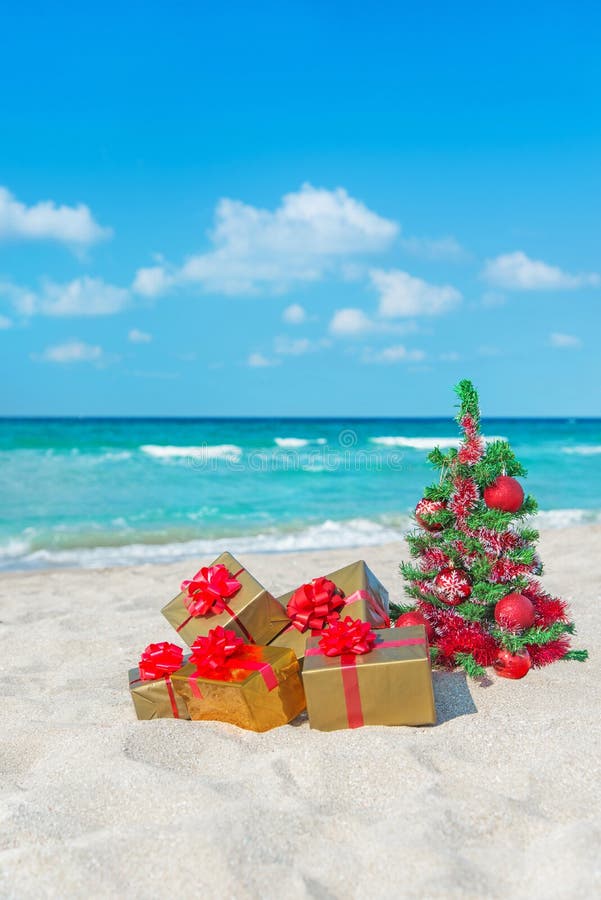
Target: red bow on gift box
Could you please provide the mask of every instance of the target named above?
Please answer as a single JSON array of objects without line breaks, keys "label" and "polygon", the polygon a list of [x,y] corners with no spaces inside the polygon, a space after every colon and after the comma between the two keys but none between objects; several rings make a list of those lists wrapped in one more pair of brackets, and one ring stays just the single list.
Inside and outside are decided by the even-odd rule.
[{"label": "red bow on gift box", "polygon": [[344,606],[345,602],[343,595],[332,581],[324,577],[317,577],[312,582],[303,585],[295,591],[287,605],[287,611],[293,626],[302,632],[308,630],[320,631],[340,618],[339,610]]},{"label": "red bow on gift box", "polygon": [[189,580],[183,581],[180,589],[188,595],[184,601],[187,608],[192,616],[203,616],[209,613],[221,613],[227,609],[226,599],[232,596],[240,590],[242,586],[235,576],[222,564],[212,566],[203,567]]},{"label": "red bow on gift box", "polygon": [[155,680],[171,673],[182,667],[183,661],[183,649],[169,642],[161,642],[148,645],[142,654],[139,663],[140,679],[144,681]]},{"label": "red bow on gift box", "polygon": [[336,656],[341,656],[349,654],[360,655],[370,652],[374,647],[376,640],[376,635],[372,630],[371,625],[360,620],[354,620],[349,615],[334,623],[325,631],[319,642],[319,646],[324,655],[331,657]]},{"label": "red bow on gift box", "polygon": [[[273,690],[278,684],[277,678],[271,665],[262,659],[263,648],[247,644],[232,631],[219,626],[210,630],[207,636],[199,636],[192,645],[191,663],[195,664],[196,670],[188,679],[195,697],[201,697],[197,681],[199,677],[228,681],[239,681],[247,677],[244,672],[259,671],[269,691]],[[242,679],[238,676],[242,673]]]},{"label": "red bow on gift box", "polygon": [[199,636],[192,645],[192,653],[189,661],[196,665],[198,674],[207,677],[217,677],[225,670],[227,661],[240,653],[240,649],[244,646],[243,640],[232,630],[225,630],[222,625],[210,630],[208,636]]}]

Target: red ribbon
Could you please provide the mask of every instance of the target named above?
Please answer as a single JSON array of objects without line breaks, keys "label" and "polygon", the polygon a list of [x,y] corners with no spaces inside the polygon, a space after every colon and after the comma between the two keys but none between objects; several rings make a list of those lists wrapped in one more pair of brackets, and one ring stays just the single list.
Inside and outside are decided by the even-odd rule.
[{"label": "red ribbon", "polygon": [[186,592],[185,605],[192,616],[204,616],[210,613],[218,614],[227,609],[226,599],[232,596],[241,589],[241,585],[235,576],[241,573],[243,568],[233,576],[225,565],[219,564],[208,567],[203,567],[195,574],[191,580],[183,581],[181,585],[181,591]]},{"label": "red ribbon", "polygon": [[155,680],[180,668],[183,663],[183,651],[181,647],[168,642],[162,642],[149,644],[141,655],[138,665],[140,673],[140,680],[146,681]]},{"label": "red ribbon", "polygon": [[310,629],[319,632],[340,618],[339,609],[344,606],[344,596],[334,583],[325,577],[318,577],[300,587],[295,591],[287,605],[287,611],[291,621],[291,625],[302,632]]},{"label": "red ribbon", "polygon": [[190,622],[192,618],[227,612],[242,632],[249,643],[254,643],[253,638],[236,614],[226,602],[226,599],[232,596],[240,590],[242,586],[236,577],[244,571],[243,567],[234,574],[230,573],[226,566],[220,564],[201,568],[191,580],[183,581],[180,590],[188,595],[184,599],[184,603],[190,614],[176,629],[178,633]]},{"label": "red ribbon", "polygon": [[[296,627],[301,633],[311,628],[311,635],[316,636],[321,634],[327,626],[331,625],[340,620],[340,609],[353,603],[364,600],[377,618],[383,623],[377,627],[390,627],[390,618],[371,593],[363,589],[357,590],[345,598],[343,593],[334,583],[326,578],[318,578],[309,583],[301,586],[293,595],[287,605],[287,612],[293,622],[285,629],[285,633]],[[332,611],[327,613],[327,607]]]},{"label": "red ribbon", "polygon": [[167,690],[172,711],[174,718],[180,718],[175,695],[170,677],[171,673],[182,667],[183,661],[183,649],[169,642],[151,643],[143,652],[138,665],[140,678],[130,682],[130,686],[138,682],[151,681],[164,679]]},{"label": "red ribbon", "polygon": [[385,641],[379,639],[368,624],[348,617],[332,626],[324,632],[317,647],[307,649],[305,656],[323,655],[331,657],[340,656],[340,666],[349,728],[356,728],[364,725],[358,676],[356,665],[357,657],[373,650],[416,645],[427,645],[426,638],[408,638]]},{"label": "red ribbon", "polygon": [[240,681],[247,677],[247,671],[259,671],[269,691],[277,687],[278,681],[271,665],[262,660],[262,648],[244,643],[233,630],[226,630],[221,625],[209,631],[208,636],[199,636],[193,643],[190,661],[196,665],[196,670],[188,679],[194,696],[202,697],[197,682],[200,677],[224,681]]}]

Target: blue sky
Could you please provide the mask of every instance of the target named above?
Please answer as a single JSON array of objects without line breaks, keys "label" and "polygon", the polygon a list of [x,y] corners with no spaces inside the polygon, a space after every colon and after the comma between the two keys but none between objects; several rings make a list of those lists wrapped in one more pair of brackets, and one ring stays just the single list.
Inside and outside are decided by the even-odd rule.
[{"label": "blue sky", "polygon": [[296,3],[106,3],[99,7],[25,3],[5,13],[0,137],[0,415],[446,415],[451,411],[451,387],[460,377],[472,377],[481,389],[483,410],[490,415],[601,415],[599,343],[601,285],[600,230],[601,170],[599,6],[591,3],[416,4]]}]

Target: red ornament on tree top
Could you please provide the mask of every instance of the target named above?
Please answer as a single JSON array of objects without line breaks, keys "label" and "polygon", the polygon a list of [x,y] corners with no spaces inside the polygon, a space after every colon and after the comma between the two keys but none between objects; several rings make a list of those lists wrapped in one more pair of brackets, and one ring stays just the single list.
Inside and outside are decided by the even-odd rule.
[{"label": "red ornament on tree top", "polygon": [[461,603],[469,597],[472,590],[470,581],[466,573],[458,569],[452,567],[448,567],[441,570],[436,577],[434,582],[438,595],[442,601],[450,605],[455,606]]},{"label": "red ornament on tree top", "polygon": [[489,508],[496,509],[507,512],[517,512],[523,504],[524,498],[524,492],[522,487],[518,481],[510,476],[500,475],[492,484],[485,488],[484,493],[484,501]]},{"label": "red ornament on tree top", "polygon": [[430,532],[437,532],[442,530],[442,524],[429,522],[426,518],[447,508],[445,501],[436,501],[423,498],[418,503],[415,510],[416,519],[419,525],[424,529]]},{"label": "red ornament on tree top", "polygon": [[494,617],[497,624],[506,629],[512,631],[524,630],[531,627],[534,623],[535,617],[535,612],[533,604],[528,598],[521,594],[515,593],[510,593],[497,602],[494,611]]}]

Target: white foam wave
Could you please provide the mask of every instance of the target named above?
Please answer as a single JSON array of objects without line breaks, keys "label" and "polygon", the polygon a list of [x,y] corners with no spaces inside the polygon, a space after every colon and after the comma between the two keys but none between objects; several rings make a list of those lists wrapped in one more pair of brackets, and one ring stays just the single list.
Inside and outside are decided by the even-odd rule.
[{"label": "white foam wave", "polygon": [[601,454],[601,445],[575,445],[562,448],[562,452],[566,454],[581,455],[585,456]]},{"label": "white foam wave", "polygon": [[203,460],[214,459],[238,460],[241,456],[243,451],[239,446],[231,444],[213,445],[188,446],[155,445],[149,444],[140,446],[142,452],[156,459],[165,459],[190,458]]},{"label": "white foam wave", "polygon": [[[274,530],[252,535],[225,537],[159,544],[133,543],[129,545],[62,549],[40,549],[6,560],[5,566],[0,560],[0,568],[17,568],[21,569],[75,567],[80,568],[97,568],[148,563],[168,563],[193,557],[214,556],[227,549],[235,553],[261,552],[278,553],[374,545],[401,540],[402,530],[365,519],[356,519],[339,522],[331,520],[299,530],[286,532]],[[408,516],[404,527],[409,527],[410,521]]]},{"label": "white foam wave", "polygon": [[311,439],[292,437],[274,437],[274,442],[278,447],[288,449],[297,449],[312,444],[325,445],[327,442],[325,438]]},{"label": "white foam wave", "polygon": [[[457,437],[415,437],[393,436],[379,436],[370,438],[370,442],[383,446],[394,447],[402,447],[420,450],[432,450],[438,447],[442,449],[456,448],[460,446],[461,439]],[[506,440],[506,438],[498,436],[483,436],[484,441],[488,443],[497,440]]]},{"label": "white foam wave", "polygon": [[593,509],[567,508],[569,509],[540,510],[532,519],[537,528],[548,528],[553,529],[573,526],[597,524],[601,523],[601,510]]}]

